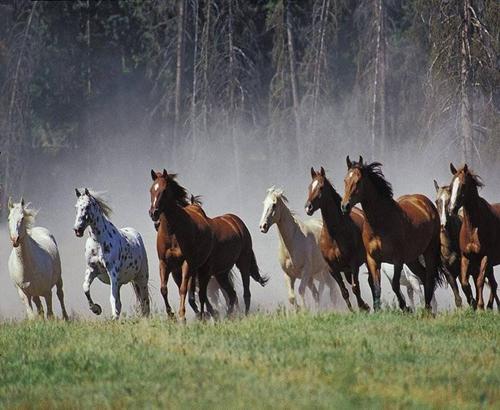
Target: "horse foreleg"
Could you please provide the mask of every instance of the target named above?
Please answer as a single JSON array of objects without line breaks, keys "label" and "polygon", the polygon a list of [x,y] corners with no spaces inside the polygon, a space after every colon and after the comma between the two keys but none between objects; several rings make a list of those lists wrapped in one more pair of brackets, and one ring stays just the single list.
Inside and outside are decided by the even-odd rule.
[{"label": "horse foreleg", "polygon": [[34,296],[33,299],[33,301],[37,309],[38,316],[42,318],[44,318],[44,310],[42,305],[41,300],[39,296]]},{"label": "horse foreleg", "polygon": [[47,310],[47,318],[49,319],[53,318],[52,298],[52,292],[50,289],[49,292],[45,295],[44,296],[45,301]]},{"label": "horse foreleg", "polygon": [[99,315],[102,313],[102,309],[100,305],[94,303],[91,297],[90,292],[90,287],[92,283],[96,277],[97,276],[94,270],[90,268],[86,268],[85,278],[83,284],[83,289],[86,297],[88,301],[89,307],[92,312],[97,315]]},{"label": "horse foreleg", "polygon": [[230,271],[218,275],[215,277],[220,287],[225,293],[227,296],[227,314],[230,315],[233,313],[235,304],[237,299],[237,295],[233,285],[229,279]]},{"label": "horse foreleg", "polygon": [[160,287],[160,291],[163,298],[166,310],[167,316],[170,318],[174,318],[174,313],[169,303],[168,298],[168,282],[169,272],[166,262],[162,259],[159,264]]},{"label": "horse foreleg", "polygon": [[61,307],[62,315],[64,320],[69,320],[69,319],[65,306],[64,300],[63,281],[60,277],[56,284],[56,294],[58,298]]},{"label": "horse foreleg", "polygon": [[314,282],[314,279],[311,277],[309,280],[308,286],[312,294],[315,303],[315,307],[317,311],[319,309],[320,297],[320,293],[317,288]]},{"label": "horse foreleg", "polygon": [[473,299],[471,287],[469,281],[470,271],[469,273],[470,264],[470,260],[462,255],[461,260],[461,273],[460,278],[462,289],[466,297],[468,304],[475,309],[476,307],[476,301]]},{"label": "horse foreleg", "polygon": [[346,287],[342,277],[340,271],[335,270],[331,270],[330,273],[332,276],[336,281],[340,288],[343,297],[346,303],[349,310],[353,312],[353,309],[351,303],[349,299],[349,293]]},{"label": "horse foreleg", "polygon": [[476,292],[477,308],[483,310],[484,310],[483,290],[485,278],[488,262],[488,257],[484,255],[481,260],[480,265],[479,272],[476,278],[475,285],[476,283]]},{"label": "horse foreleg", "polygon": [[453,276],[450,272],[447,266],[444,270],[445,277],[451,288],[454,296],[455,302],[456,307],[458,308],[462,306],[462,300],[460,296],[459,289],[458,289],[456,277]]},{"label": "horse foreleg", "polygon": [[297,280],[293,277],[290,277],[286,272],[284,275],[285,282],[287,286],[288,296],[288,300],[291,306],[295,308],[297,308],[297,306],[294,289],[295,280]]},{"label": "horse foreleg", "polygon": [[368,268],[370,272],[371,281],[371,286],[373,301],[373,306],[375,311],[380,310],[381,304],[381,279],[380,270],[381,264],[376,261],[370,254],[367,254],[367,259],[366,263]]},{"label": "horse foreleg", "polygon": [[367,303],[362,299],[360,286],[359,281],[359,268],[357,267],[353,267],[352,270],[352,290],[357,300],[357,302],[359,309],[365,311],[369,311],[370,309]]},{"label": "horse foreleg", "polygon": [[407,310],[406,302],[402,293],[401,290],[400,284],[401,272],[403,268],[403,264],[401,263],[398,263],[394,264],[394,274],[391,283],[392,288],[397,297],[399,304],[400,309],[404,311]]},{"label": "horse foreleg", "polygon": [[406,287],[406,291],[409,298],[409,306],[413,309],[415,309],[414,292],[413,287],[410,285]]},{"label": "horse foreleg", "polygon": [[21,288],[17,287],[18,293],[21,299],[25,306],[27,314],[27,316],[29,320],[33,320],[35,317],[35,315],[33,311],[31,297],[27,295],[26,294]]}]

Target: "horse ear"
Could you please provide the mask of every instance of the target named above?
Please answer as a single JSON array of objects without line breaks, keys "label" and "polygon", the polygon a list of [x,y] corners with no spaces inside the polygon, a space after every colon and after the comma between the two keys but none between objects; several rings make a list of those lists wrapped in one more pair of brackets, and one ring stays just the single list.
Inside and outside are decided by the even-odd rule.
[{"label": "horse ear", "polygon": [[316,173],[313,167],[312,166],[310,170],[312,179],[314,179],[316,175]]},{"label": "horse ear", "polygon": [[325,171],[323,167],[321,165],[320,171],[320,175],[323,177],[325,177]]},{"label": "horse ear", "polygon": [[349,157],[349,154],[346,158],[346,161],[348,169],[350,169],[352,166],[352,162]]},{"label": "horse ear", "polygon": [[450,170],[453,175],[454,175],[458,172],[457,171],[454,165],[450,162]]},{"label": "horse ear", "polygon": [[434,185],[436,192],[438,192],[440,187],[439,186],[436,180],[434,178],[433,183],[434,181]]},{"label": "horse ear", "polygon": [[464,172],[468,172],[468,165],[465,163],[463,168]]},{"label": "horse ear", "polygon": [[8,208],[11,209],[13,208],[13,204],[12,199],[10,196],[8,199]]},{"label": "horse ear", "polygon": [[163,168],[163,177],[166,178],[168,177],[168,173],[165,168],[164,170]]},{"label": "horse ear", "polygon": [[85,189],[85,193],[84,191],[85,195],[90,196],[90,193],[88,189],[86,187]]},{"label": "horse ear", "polygon": [[23,197],[21,197],[21,201],[20,202],[22,207],[26,206],[25,205],[25,202]]},{"label": "horse ear", "polygon": [[151,171],[151,176],[153,181],[154,181],[158,178],[156,173],[152,168]]},{"label": "horse ear", "polygon": [[358,161],[360,165],[363,165],[363,158],[360,154],[359,159],[359,161]]},{"label": "horse ear", "polygon": [[81,195],[81,194],[77,188],[75,188],[75,192],[78,199]]}]

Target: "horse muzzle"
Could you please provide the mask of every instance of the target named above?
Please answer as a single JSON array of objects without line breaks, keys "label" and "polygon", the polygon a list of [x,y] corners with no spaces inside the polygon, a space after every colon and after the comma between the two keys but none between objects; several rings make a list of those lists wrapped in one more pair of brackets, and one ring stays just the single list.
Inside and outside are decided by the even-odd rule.
[{"label": "horse muzzle", "polygon": [[308,216],[312,216],[314,212],[314,209],[311,203],[309,202],[308,201],[305,205],[305,211]]},{"label": "horse muzzle", "polygon": [[153,222],[157,222],[159,220],[160,216],[160,212],[157,208],[155,209],[150,209],[149,212],[150,218],[151,218]]},{"label": "horse muzzle", "polygon": [[267,233],[269,229],[269,226],[266,221],[265,223],[264,223],[260,225],[260,229],[261,233]]},{"label": "horse muzzle", "polygon": [[345,214],[349,214],[351,210],[352,207],[350,203],[348,202],[346,203],[342,203],[341,206],[341,211]]},{"label": "horse muzzle", "polygon": [[17,248],[19,245],[19,237],[17,236],[13,237],[11,237],[12,246],[15,248]]},{"label": "horse muzzle", "polygon": [[76,237],[77,237],[81,238],[82,237],[84,233],[84,229],[78,228],[74,228],[74,230]]}]

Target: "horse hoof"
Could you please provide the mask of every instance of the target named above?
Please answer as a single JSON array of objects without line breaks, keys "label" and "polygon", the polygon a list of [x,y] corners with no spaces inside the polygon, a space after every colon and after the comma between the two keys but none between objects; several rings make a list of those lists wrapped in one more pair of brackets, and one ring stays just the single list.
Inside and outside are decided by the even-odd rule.
[{"label": "horse hoof", "polygon": [[412,309],[408,306],[404,306],[403,308],[402,306],[402,311],[405,313],[412,313]]},{"label": "horse hoof", "polygon": [[102,310],[101,306],[97,304],[93,304],[90,308],[91,311],[96,315],[101,315],[102,311]]}]

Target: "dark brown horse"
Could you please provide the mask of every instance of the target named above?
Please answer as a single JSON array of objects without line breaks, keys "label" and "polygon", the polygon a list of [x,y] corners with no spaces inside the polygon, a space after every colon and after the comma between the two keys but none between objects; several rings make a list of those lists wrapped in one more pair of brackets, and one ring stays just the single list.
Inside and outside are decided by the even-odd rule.
[{"label": "dark brown horse", "polygon": [[[176,237],[170,232],[167,220],[165,216],[161,214],[159,220],[154,223],[157,230],[157,252],[159,260],[160,286],[160,290],[165,304],[167,315],[173,319],[174,314],[168,300],[168,280],[170,273],[180,290],[182,279],[182,265],[185,259],[179,246]],[[216,276],[217,283],[227,296],[228,307],[231,300],[236,297],[231,272],[227,271]],[[196,280],[192,280],[189,286],[189,294],[188,299],[193,311],[197,314],[199,313],[195,298],[195,286]],[[180,205],[190,206],[194,211],[198,210],[201,214],[205,216],[199,197],[191,196],[190,204],[180,203]]]},{"label": "dark brown horse", "polygon": [[363,310],[369,310],[369,306],[362,300],[358,277],[359,268],[365,261],[366,255],[361,234],[364,222],[364,214],[359,208],[353,208],[349,215],[344,215],[341,210],[341,198],[325,175],[324,167],[318,172],[311,168],[312,181],[309,187],[308,197],[305,207],[306,212],[310,217],[317,209],[321,210],[323,222],[320,240],[320,248],[324,258],[330,267],[330,272],[339,285],[343,296],[350,310],[352,310],[348,292],[341,275],[343,271],[352,287],[352,290],[356,297],[359,308]]},{"label": "dark brown horse", "polygon": [[[392,288],[398,299],[400,308],[406,310],[406,303],[400,288],[400,276],[404,263],[424,282],[425,306],[431,311],[431,302],[440,270],[440,231],[439,216],[434,205],[427,197],[418,194],[401,196],[397,201],[393,199],[392,186],[385,178],[380,168],[380,163],[363,164],[362,156],[356,164],[347,157],[348,172],[345,181],[345,190],[341,205],[344,213],[349,213],[354,205],[360,202],[366,217],[362,234],[366,255],[366,260],[373,283],[372,288],[374,307],[377,311],[380,307],[381,282],[380,269],[382,262],[394,264],[394,274],[392,282]],[[424,255],[425,269],[418,260],[420,255]]]},{"label": "dark brown horse", "polygon": [[[200,313],[203,317],[205,304],[210,315],[215,313],[207,297],[207,287],[210,277],[227,271],[236,264],[241,274],[244,292],[245,312],[249,312],[251,295],[250,290],[250,277],[262,285],[266,285],[267,279],[260,275],[253,250],[251,236],[245,224],[235,215],[227,214],[214,218],[210,218],[189,206],[185,206],[187,199],[187,191],[177,183],[173,175],[168,174],[165,169],[162,174],[151,171],[152,180],[150,217],[156,222],[162,213],[165,217],[171,233],[175,235],[185,260],[182,267],[182,280],[180,290],[180,304],[179,315],[181,319],[185,319],[185,299],[190,278],[197,277],[199,282]],[[233,299],[230,303],[229,314],[235,302]]]},{"label": "dark brown horse", "polygon": [[[452,214],[457,214],[461,206],[463,210],[463,222],[460,230],[459,243],[461,254],[461,284],[469,304],[475,308],[484,309],[483,292],[485,278],[487,274],[491,288],[491,293],[487,308],[493,308],[493,300],[496,295],[497,287],[492,268],[500,263],[500,204],[490,204],[483,198],[479,196],[478,188],[484,186],[479,177],[469,170],[467,164],[458,170],[450,163],[450,169],[453,175],[450,185],[451,189],[451,196],[449,209]],[[473,299],[469,278],[471,274],[475,280],[476,290],[476,300]]]}]

